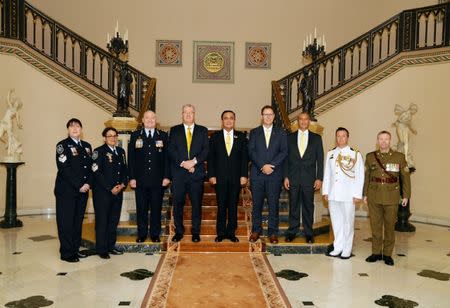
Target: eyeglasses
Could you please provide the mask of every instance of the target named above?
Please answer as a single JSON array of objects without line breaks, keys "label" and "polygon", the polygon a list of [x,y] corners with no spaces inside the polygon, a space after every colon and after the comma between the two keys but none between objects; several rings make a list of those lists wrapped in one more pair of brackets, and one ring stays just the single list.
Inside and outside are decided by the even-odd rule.
[{"label": "eyeglasses", "polygon": [[264,116],[271,117],[269,116],[274,116],[274,114],[272,113],[270,114],[261,114]]},{"label": "eyeglasses", "polygon": [[106,138],[116,138],[119,136],[117,135],[106,135]]}]

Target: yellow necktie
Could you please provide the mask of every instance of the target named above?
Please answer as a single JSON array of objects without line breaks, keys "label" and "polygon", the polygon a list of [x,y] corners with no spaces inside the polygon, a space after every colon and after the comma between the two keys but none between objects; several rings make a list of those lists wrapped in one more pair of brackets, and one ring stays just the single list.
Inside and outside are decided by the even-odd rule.
[{"label": "yellow necktie", "polygon": [[231,150],[232,149],[231,142],[231,138],[230,133],[227,133],[225,142],[226,144],[226,149],[228,156],[230,156]]},{"label": "yellow necktie", "polygon": [[190,159],[190,151],[192,139],[192,136],[191,127],[188,127],[187,130],[186,140],[187,142],[187,148],[188,156]]},{"label": "yellow necktie", "polygon": [[301,135],[300,138],[299,150],[301,157],[303,157],[306,147],[306,141],[305,134],[304,132],[300,132]]},{"label": "yellow necktie", "polygon": [[267,129],[265,129],[265,137],[266,145],[267,149],[269,147],[270,137],[270,131]]}]

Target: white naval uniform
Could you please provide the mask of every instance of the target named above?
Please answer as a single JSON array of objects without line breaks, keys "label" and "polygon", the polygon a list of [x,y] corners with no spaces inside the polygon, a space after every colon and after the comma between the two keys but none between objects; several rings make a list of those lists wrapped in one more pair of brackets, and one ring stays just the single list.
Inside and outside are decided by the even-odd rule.
[{"label": "white naval uniform", "polygon": [[[329,209],[334,235],[334,249],[330,254],[334,256],[341,254],[342,258],[351,256],[354,234],[354,228],[355,206],[353,202],[353,198],[362,199],[362,195],[364,182],[364,162],[361,153],[355,151],[348,146],[341,148],[337,147],[327,153],[325,164],[322,192],[323,195],[328,195]],[[344,172],[338,164],[337,159],[339,155],[347,158],[356,159],[356,162],[353,168]],[[349,160],[342,160],[344,167]]]}]

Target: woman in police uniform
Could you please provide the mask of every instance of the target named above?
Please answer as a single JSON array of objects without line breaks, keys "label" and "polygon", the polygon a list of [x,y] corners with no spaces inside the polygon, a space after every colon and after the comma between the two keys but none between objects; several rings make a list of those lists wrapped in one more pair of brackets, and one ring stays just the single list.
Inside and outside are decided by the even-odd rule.
[{"label": "woman in police uniform", "polygon": [[56,149],[56,162],[58,170],[55,185],[54,192],[56,199],[56,214],[61,260],[69,262],[78,262],[80,258],[87,257],[78,251],[81,243],[81,235],[82,225],[92,179],[91,164],[92,164],[91,153],[91,144],[81,140],[82,126],[80,119],[72,118],[67,123],[68,137],[57,144]]},{"label": "woman in police uniform", "polygon": [[123,197],[123,190],[128,186],[128,169],[126,163],[125,150],[117,145],[118,131],[112,127],[106,127],[102,133],[105,143],[94,151],[92,157],[94,161],[92,165],[92,169],[94,176],[93,199],[95,214],[96,246],[97,252],[102,259],[110,259],[110,254],[117,255],[124,253],[115,248],[117,234],[117,226],[119,222]]}]

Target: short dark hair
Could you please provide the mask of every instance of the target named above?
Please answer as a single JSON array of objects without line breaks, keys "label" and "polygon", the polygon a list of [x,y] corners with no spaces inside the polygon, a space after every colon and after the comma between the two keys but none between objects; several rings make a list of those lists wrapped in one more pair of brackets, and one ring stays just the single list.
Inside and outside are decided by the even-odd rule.
[{"label": "short dark hair", "polygon": [[311,118],[311,117],[310,113],[306,111],[303,111],[299,113],[297,117],[297,119],[302,115],[307,115],[310,120]]},{"label": "short dark hair", "polygon": [[338,127],[335,132],[335,134],[336,136],[338,132],[341,131],[345,131],[347,135],[348,138],[349,136],[349,132],[346,128],[342,127]]},{"label": "short dark hair", "polygon": [[236,117],[235,112],[231,110],[224,110],[221,115],[221,117],[222,121],[225,114],[226,113],[232,113],[235,119]]},{"label": "short dark hair", "polygon": [[274,114],[275,114],[275,112],[274,108],[270,105],[266,105],[262,107],[261,111],[261,115],[263,115],[264,110],[269,109],[271,109]]},{"label": "short dark hair", "polygon": [[383,134],[386,134],[390,136],[391,137],[392,137],[390,132],[385,130],[380,131],[377,135],[377,137]]},{"label": "short dark hair", "polygon": [[70,128],[68,127],[74,124],[78,124],[82,129],[82,124],[80,120],[76,118],[71,118],[68,122],[67,121],[66,128]]},{"label": "short dark hair", "polygon": [[117,135],[118,133],[118,131],[113,127],[105,127],[107,128],[103,129],[102,134],[103,137],[106,137],[107,132],[112,131],[114,131]]}]

